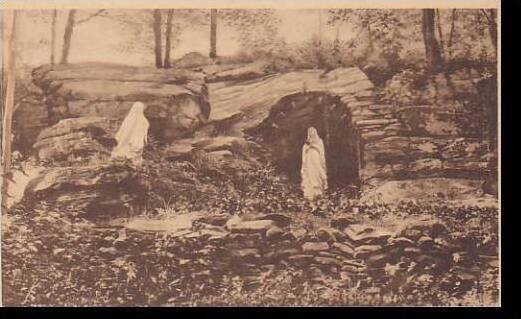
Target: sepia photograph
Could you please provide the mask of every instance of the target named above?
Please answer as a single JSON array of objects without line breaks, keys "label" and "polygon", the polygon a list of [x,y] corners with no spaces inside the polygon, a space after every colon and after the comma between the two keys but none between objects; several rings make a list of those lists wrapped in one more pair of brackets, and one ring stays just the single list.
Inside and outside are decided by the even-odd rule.
[{"label": "sepia photograph", "polygon": [[287,2],[220,2],[119,2],[85,5],[83,1],[38,6],[36,1],[20,1],[24,6],[1,4],[2,55],[1,108],[1,304],[5,306],[114,307],[171,306],[356,306],[501,307],[500,242],[500,97],[500,1],[478,1],[483,7],[453,4],[425,7],[413,0],[365,8],[357,2]]}]

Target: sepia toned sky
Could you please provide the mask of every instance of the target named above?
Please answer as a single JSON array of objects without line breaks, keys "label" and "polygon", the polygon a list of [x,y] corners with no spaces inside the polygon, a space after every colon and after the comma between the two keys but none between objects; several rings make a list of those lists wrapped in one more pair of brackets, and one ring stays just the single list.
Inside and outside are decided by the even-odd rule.
[{"label": "sepia toned sky", "polygon": [[[131,37],[131,33],[113,20],[101,17],[97,17],[87,22],[77,25],[74,29],[69,61],[72,63],[86,61],[97,61],[114,62],[138,65],[151,65],[153,61],[153,52],[143,44],[143,48],[126,51],[118,44]],[[21,58],[24,64],[33,66],[48,63],[49,59],[51,29],[50,24],[51,11],[43,10],[24,11],[20,16],[19,21],[18,45]],[[341,29],[326,26],[326,14],[319,15],[318,10],[309,9],[303,10],[279,9],[275,14],[280,18],[279,35],[288,43],[298,43],[309,39],[318,32],[321,24],[321,33],[324,38],[337,36],[342,39],[346,39],[353,35],[348,26]],[[177,58],[189,52],[196,51],[206,55],[209,50],[209,25],[191,25],[182,29],[174,43],[172,52],[173,58]],[[218,27],[218,55],[230,55],[235,53],[239,50],[238,31],[221,23]],[[58,11],[57,32],[57,59],[59,59],[65,25],[67,17],[67,10]],[[78,10],[77,19],[88,16],[97,11],[93,10]]]}]

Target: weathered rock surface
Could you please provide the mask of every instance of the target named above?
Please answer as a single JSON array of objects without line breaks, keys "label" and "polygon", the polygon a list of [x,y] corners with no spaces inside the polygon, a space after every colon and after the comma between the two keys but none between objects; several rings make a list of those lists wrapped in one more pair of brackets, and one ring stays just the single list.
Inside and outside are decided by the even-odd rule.
[{"label": "weathered rock surface", "polygon": [[116,142],[114,136],[118,129],[118,120],[99,117],[82,117],[62,120],[56,124],[41,131],[33,147],[37,150],[40,160],[58,161],[69,160],[73,158],[89,158],[97,156],[104,157],[110,154],[111,149],[115,146]]},{"label": "weathered rock surface", "polygon": [[79,214],[88,219],[110,219],[118,217],[127,217],[132,214],[131,207],[138,207],[145,195],[145,190],[138,176],[130,166],[119,164],[106,164],[93,166],[53,168],[45,170],[36,178],[30,181],[25,191],[24,202],[31,207],[44,201],[54,208]]},{"label": "weathered rock surface", "polygon": [[[398,285],[392,289],[398,289],[404,282],[394,282],[400,278],[414,281],[416,277],[435,276],[448,272],[466,282],[469,290],[476,282],[478,278],[470,276],[469,265],[476,262],[477,254],[483,254],[487,247],[473,247],[460,240],[447,238],[450,242],[450,248],[436,244],[446,231],[445,226],[438,219],[427,216],[407,217],[382,229],[374,226],[361,223],[355,223],[348,226],[353,232],[366,235],[378,231],[391,233],[391,237],[384,236],[387,240],[376,243],[353,242],[348,238],[332,243],[313,241],[302,242],[296,238],[281,240],[275,240],[264,234],[272,231],[276,233],[287,232],[292,225],[282,227],[274,226],[272,220],[245,220],[237,216],[229,216],[225,227],[197,223],[205,216],[198,211],[169,218],[162,226],[162,220],[155,220],[138,223],[147,227],[126,227],[133,232],[150,233],[151,227],[168,234],[164,237],[169,242],[166,255],[176,259],[176,270],[190,274],[192,281],[208,282],[209,277],[217,280],[223,275],[239,276],[244,282],[245,286],[261,284],[265,273],[294,270],[307,280],[320,283],[327,277],[338,279],[348,287],[352,287],[365,278],[379,282],[384,285]],[[119,254],[119,252],[104,248],[103,255]],[[486,261],[495,262],[497,255],[497,250],[494,255],[487,256]],[[312,233],[305,231],[303,237],[318,239]],[[112,243],[114,235],[107,241]],[[415,230],[414,234],[405,230]],[[169,232],[174,228],[178,229],[174,232]]]},{"label": "weathered rock surface", "polygon": [[[276,161],[292,167],[280,167],[297,180],[301,148],[307,127],[316,126],[325,142],[328,169],[331,185],[361,182],[363,192],[369,195],[382,192],[388,182],[403,187],[398,193],[436,178],[446,178],[457,183],[462,180],[483,182],[482,188],[493,194],[497,165],[492,165],[488,145],[472,126],[472,121],[460,121],[468,116],[459,107],[440,107],[439,102],[451,100],[447,90],[475,94],[476,90],[468,87],[469,77],[464,74],[451,75],[452,89],[445,78],[436,79],[440,84],[436,99],[438,104],[374,105],[373,85],[359,68],[340,68],[325,72],[321,70],[302,70],[282,74],[274,73],[263,59],[251,64],[217,64],[197,54],[190,54],[179,61],[178,68],[162,70],[103,63],[86,63],[63,66],[42,66],[33,71],[34,83],[43,90],[49,123],[54,124],[63,119],[90,117],[102,117],[121,122],[134,102],[141,99],[147,106],[146,115],[151,123],[150,135],[163,142],[176,141],[170,148],[170,159],[191,160],[203,163],[216,162],[214,166],[232,169],[247,168],[256,157],[251,150],[259,146],[244,139],[244,133],[252,134],[264,124],[262,136]],[[89,157],[93,154],[106,154],[111,132],[95,135],[87,127],[66,133],[38,138],[35,146],[41,158],[52,160]],[[52,149],[52,144],[59,144],[60,148]]]},{"label": "weathered rock surface", "polygon": [[481,187],[482,183],[480,180],[470,179],[440,178],[422,178],[419,179],[387,181],[383,180],[379,186],[366,191],[361,198],[361,202],[371,202],[375,200],[387,203],[395,203],[401,201],[407,201],[418,202],[416,201],[439,202],[440,200],[449,201],[455,205],[471,205],[497,207],[497,198],[490,196],[484,196]]},{"label": "weathered rock surface", "polygon": [[296,93],[310,91],[321,91],[340,96],[343,102],[355,101],[359,98],[371,97],[373,86],[364,73],[357,68],[350,68],[346,69],[336,69],[325,74],[321,71],[309,70],[292,72],[284,74],[274,74],[241,83],[229,82],[212,83],[208,85],[212,111],[210,116],[211,120],[225,119],[237,114],[243,114],[243,119],[235,125],[240,129],[246,129],[255,127],[261,123],[268,115],[272,106],[282,97]]},{"label": "weathered rock surface", "polygon": [[190,133],[207,120],[210,112],[206,87],[204,83],[204,74],[185,70],[142,68],[115,64],[95,63],[83,63],[64,66],[52,66],[47,65],[37,68],[33,72],[34,83],[41,88],[45,96],[51,123],[66,118],[88,116],[98,116],[122,120],[126,115],[135,101],[143,101],[147,106],[145,114],[152,124],[150,133],[160,139],[169,140]]}]

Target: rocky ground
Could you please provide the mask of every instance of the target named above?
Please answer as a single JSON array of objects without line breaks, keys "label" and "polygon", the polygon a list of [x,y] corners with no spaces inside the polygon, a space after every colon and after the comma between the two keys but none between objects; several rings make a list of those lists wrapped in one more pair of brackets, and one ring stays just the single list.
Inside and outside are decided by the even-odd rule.
[{"label": "rocky ground", "polygon": [[[498,228],[497,189],[486,192],[483,182],[497,166],[491,165],[489,142],[455,119],[468,119],[465,115],[441,108],[428,97],[395,105],[374,101],[373,86],[360,69],[306,70],[277,74],[261,63],[236,67],[214,66],[201,70],[160,71],[126,66],[84,64],[52,69],[44,66],[33,70],[32,77],[46,103],[22,104],[16,121],[22,122],[26,113],[38,114],[25,125],[16,125],[20,151],[31,149],[37,157],[18,166],[37,170],[35,177],[14,176],[25,189],[21,200],[2,219],[2,266],[3,302],[7,305],[488,305],[498,303]],[[303,200],[297,183],[300,149],[286,145],[301,145],[300,134],[313,124],[325,138],[330,157],[328,171],[350,173],[337,181],[325,196],[312,203]],[[146,146],[143,166],[108,159],[119,122],[135,99],[146,101],[150,108],[147,115],[154,129]],[[399,77],[386,95],[402,95],[403,80]],[[444,105],[455,96],[435,93],[435,100]],[[335,149],[345,149],[349,152],[335,154]],[[292,164],[282,168],[280,162]]]},{"label": "rocky ground", "polygon": [[290,184],[269,166],[260,166],[243,172],[241,177],[214,177],[202,168],[194,170],[199,197],[184,191],[170,202],[159,205],[145,216],[139,215],[113,226],[94,224],[77,215],[43,206],[28,209],[19,204],[3,220],[3,300],[5,304],[58,305],[366,305],[463,305],[495,304],[498,300],[498,244],[497,209],[439,204],[395,204],[373,203],[364,205],[353,199],[353,192],[346,189],[334,191],[313,204],[303,201],[296,185]]}]

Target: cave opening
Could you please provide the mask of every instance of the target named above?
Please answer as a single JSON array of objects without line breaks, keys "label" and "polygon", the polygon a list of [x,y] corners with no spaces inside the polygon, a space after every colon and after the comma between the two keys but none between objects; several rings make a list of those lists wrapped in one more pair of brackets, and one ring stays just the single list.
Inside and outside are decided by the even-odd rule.
[{"label": "cave opening", "polygon": [[280,99],[271,109],[268,117],[257,127],[247,132],[260,138],[261,143],[267,147],[275,164],[280,171],[288,176],[291,182],[300,183],[300,171],[302,163],[302,147],[306,140],[308,127],[312,126],[316,128],[324,143],[326,158],[328,181],[330,188],[336,188],[359,184],[360,146],[358,133],[352,123],[352,119],[349,110],[339,97],[323,92],[303,92],[286,96]]}]

